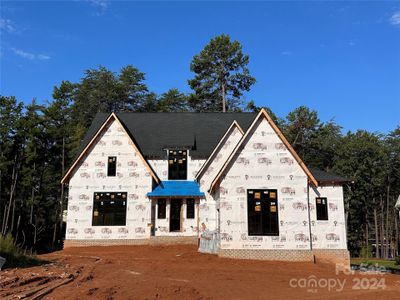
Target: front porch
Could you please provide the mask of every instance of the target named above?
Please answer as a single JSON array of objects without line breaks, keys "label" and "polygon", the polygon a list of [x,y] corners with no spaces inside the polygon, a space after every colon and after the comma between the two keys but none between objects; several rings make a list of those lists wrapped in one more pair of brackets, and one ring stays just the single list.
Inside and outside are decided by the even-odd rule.
[{"label": "front porch", "polygon": [[194,181],[162,181],[152,192],[147,194],[151,201],[151,236],[158,237],[198,237],[199,227],[199,211],[200,199],[204,197],[204,193],[200,191],[198,183]]}]

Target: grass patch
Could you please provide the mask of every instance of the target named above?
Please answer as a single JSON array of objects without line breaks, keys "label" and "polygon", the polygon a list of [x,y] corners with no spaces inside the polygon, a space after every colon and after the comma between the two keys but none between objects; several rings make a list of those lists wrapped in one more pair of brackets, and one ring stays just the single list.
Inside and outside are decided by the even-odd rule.
[{"label": "grass patch", "polygon": [[359,265],[362,264],[368,266],[377,266],[386,268],[391,269],[400,270],[400,265],[397,265],[395,260],[374,259],[373,259],[353,258],[351,260],[351,264],[355,265]]},{"label": "grass patch", "polygon": [[0,236],[0,256],[6,259],[6,261],[2,268],[2,269],[14,267],[27,267],[44,264],[46,262],[38,259],[32,255],[28,255],[16,245],[11,234],[7,234],[6,236]]}]

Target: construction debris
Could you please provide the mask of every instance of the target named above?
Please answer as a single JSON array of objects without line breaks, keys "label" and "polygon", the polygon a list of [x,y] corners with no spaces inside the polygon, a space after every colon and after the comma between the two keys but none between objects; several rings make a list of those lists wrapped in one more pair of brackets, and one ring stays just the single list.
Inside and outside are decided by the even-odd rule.
[{"label": "construction debris", "polygon": [[13,299],[40,299],[58,287],[71,282],[79,275],[80,271],[71,269],[68,265],[54,264],[53,263],[30,268],[28,273],[25,269],[9,269],[2,271],[0,279],[0,299],[10,300]]}]

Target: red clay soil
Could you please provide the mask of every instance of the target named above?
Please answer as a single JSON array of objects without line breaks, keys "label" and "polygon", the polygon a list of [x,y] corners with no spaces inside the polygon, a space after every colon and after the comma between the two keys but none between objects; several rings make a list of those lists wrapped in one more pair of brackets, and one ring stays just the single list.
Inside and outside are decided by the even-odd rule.
[{"label": "red clay soil", "polygon": [[[178,245],[174,246],[123,246],[71,248],[39,257],[53,262],[44,266],[21,269],[7,270],[0,273],[0,298],[11,298],[21,295],[22,283],[27,277],[40,277],[51,276],[46,285],[51,287],[43,290],[41,295],[35,292],[29,299],[176,299],[346,299],[400,299],[400,275],[356,273],[352,275],[342,273],[336,275],[334,265],[322,264],[242,260],[225,259],[212,255],[198,253],[195,246]],[[307,279],[317,279],[317,287],[303,287]],[[34,290],[33,282],[41,282],[37,280],[30,283],[24,290]],[[339,287],[338,281],[344,285],[343,289]],[[331,288],[324,285],[329,281]],[[10,284],[17,276],[19,279]]]}]

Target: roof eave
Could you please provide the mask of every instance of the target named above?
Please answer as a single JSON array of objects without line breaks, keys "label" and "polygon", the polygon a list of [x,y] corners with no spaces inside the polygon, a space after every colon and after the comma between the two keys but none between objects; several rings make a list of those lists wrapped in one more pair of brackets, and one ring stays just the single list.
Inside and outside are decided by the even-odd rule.
[{"label": "roof eave", "polygon": [[335,185],[353,184],[354,184],[354,181],[350,180],[349,180],[343,179],[345,180],[318,180],[318,182],[320,186]]}]

